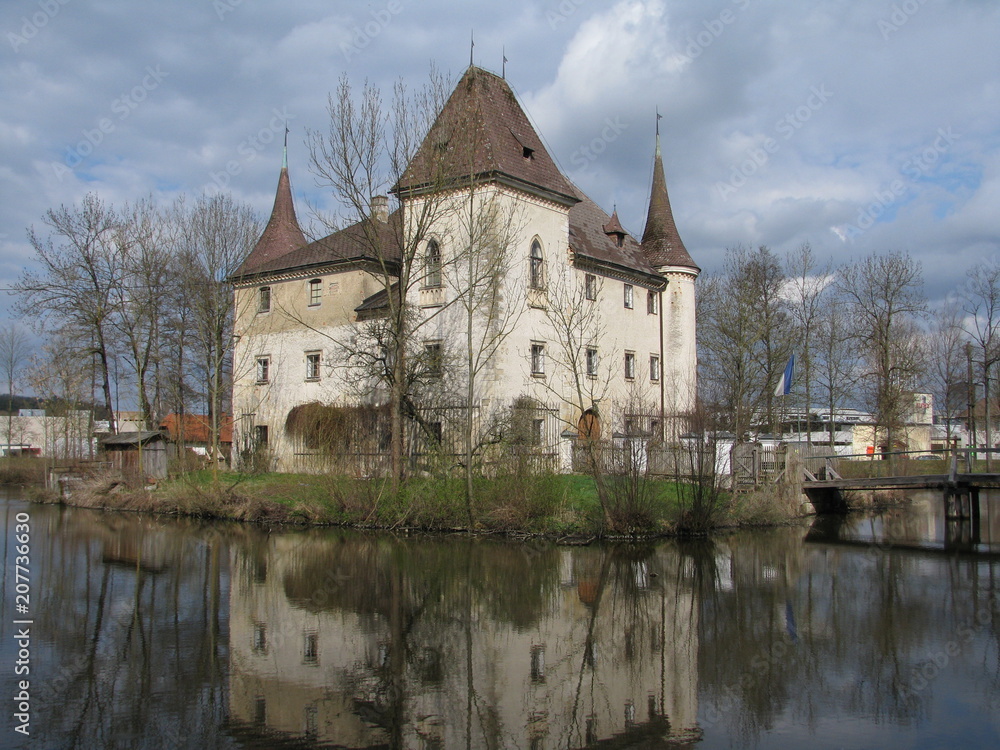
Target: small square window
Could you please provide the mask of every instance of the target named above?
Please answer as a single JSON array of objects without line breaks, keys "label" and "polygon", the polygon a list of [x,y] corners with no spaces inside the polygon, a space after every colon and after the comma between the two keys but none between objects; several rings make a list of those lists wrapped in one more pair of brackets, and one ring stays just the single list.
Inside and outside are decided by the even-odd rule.
[{"label": "small square window", "polygon": [[258,357],[256,365],[257,370],[256,375],[256,380],[258,384],[264,384],[269,383],[270,369],[270,362],[269,357]]},{"label": "small square window", "polygon": [[322,287],[320,279],[314,279],[309,282],[309,306],[320,306],[322,295]]},{"label": "small square window", "polygon": [[271,287],[261,287],[258,291],[258,313],[264,313],[269,312],[271,308]]},{"label": "small square window", "polygon": [[625,379],[634,379],[635,375],[635,354],[632,352],[625,352]]},{"label": "small square window", "polygon": [[537,343],[531,345],[531,374],[537,376],[541,376],[545,374],[545,344]]},{"label": "small square window", "polygon": [[658,314],[658,293],[654,291],[648,291],[647,296],[647,313],[654,315]]},{"label": "small square window", "polygon": [[587,348],[585,353],[586,365],[586,374],[590,377],[596,377],[598,373],[598,353],[596,348]]},{"label": "small square window", "polygon": [[624,308],[632,309],[634,305],[633,290],[633,286],[629,284],[624,284]]},{"label": "small square window", "polygon": [[319,380],[321,376],[321,352],[310,352],[306,354],[306,380],[315,381]]},{"label": "small square window", "polygon": [[593,274],[585,274],[585,299],[592,301],[597,299],[597,277]]},{"label": "small square window", "polygon": [[658,355],[650,355],[649,366],[650,380],[654,382],[659,381],[660,377],[660,359]]}]

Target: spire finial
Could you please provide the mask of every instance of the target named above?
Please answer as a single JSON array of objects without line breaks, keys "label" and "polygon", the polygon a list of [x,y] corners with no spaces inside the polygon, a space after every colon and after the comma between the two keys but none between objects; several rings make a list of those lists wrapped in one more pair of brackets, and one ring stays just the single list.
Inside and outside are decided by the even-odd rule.
[{"label": "spire finial", "polygon": [[505,67],[508,60],[505,54],[505,47],[502,47],[502,77],[505,81]]},{"label": "spire finial", "polygon": [[475,44],[474,39],[474,29],[472,29],[470,33],[470,67],[474,66],[474,48]]},{"label": "spire finial", "polygon": [[662,116],[658,111],[658,105],[656,108],[655,149],[655,155],[657,158],[661,157],[660,137],[659,122]]},{"label": "spire finial", "polygon": [[283,155],[282,168],[287,170],[287,138],[289,133],[289,129],[286,120],[285,127],[284,140]]}]

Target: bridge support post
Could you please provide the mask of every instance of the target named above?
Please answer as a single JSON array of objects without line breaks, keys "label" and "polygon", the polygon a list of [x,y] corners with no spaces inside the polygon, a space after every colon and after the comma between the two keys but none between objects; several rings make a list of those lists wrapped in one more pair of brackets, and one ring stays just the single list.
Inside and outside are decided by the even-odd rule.
[{"label": "bridge support post", "polygon": [[817,514],[846,514],[849,509],[842,492],[839,488],[810,488],[806,487],[805,492],[816,510]]}]

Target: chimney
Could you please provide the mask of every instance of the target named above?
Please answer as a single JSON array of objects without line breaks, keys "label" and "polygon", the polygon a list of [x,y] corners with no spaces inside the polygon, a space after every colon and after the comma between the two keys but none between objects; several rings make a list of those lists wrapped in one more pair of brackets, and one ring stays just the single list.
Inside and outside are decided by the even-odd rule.
[{"label": "chimney", "polygon": [[384,195],[376,195],[371,198],[371,214],[378,222],[385,223],[388,221],[388,197]]}]

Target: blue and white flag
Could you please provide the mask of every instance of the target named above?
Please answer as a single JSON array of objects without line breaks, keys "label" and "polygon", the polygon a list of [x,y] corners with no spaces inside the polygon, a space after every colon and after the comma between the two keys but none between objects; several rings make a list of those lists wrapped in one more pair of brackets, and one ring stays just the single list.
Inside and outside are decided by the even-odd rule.
[{"label": "blue and white flag", "polygon": [[792,355],[789,360],[783,372],[775,390],[774,395],[779,396],[788,395],[791,389],[794,367],[794,355]]}]

